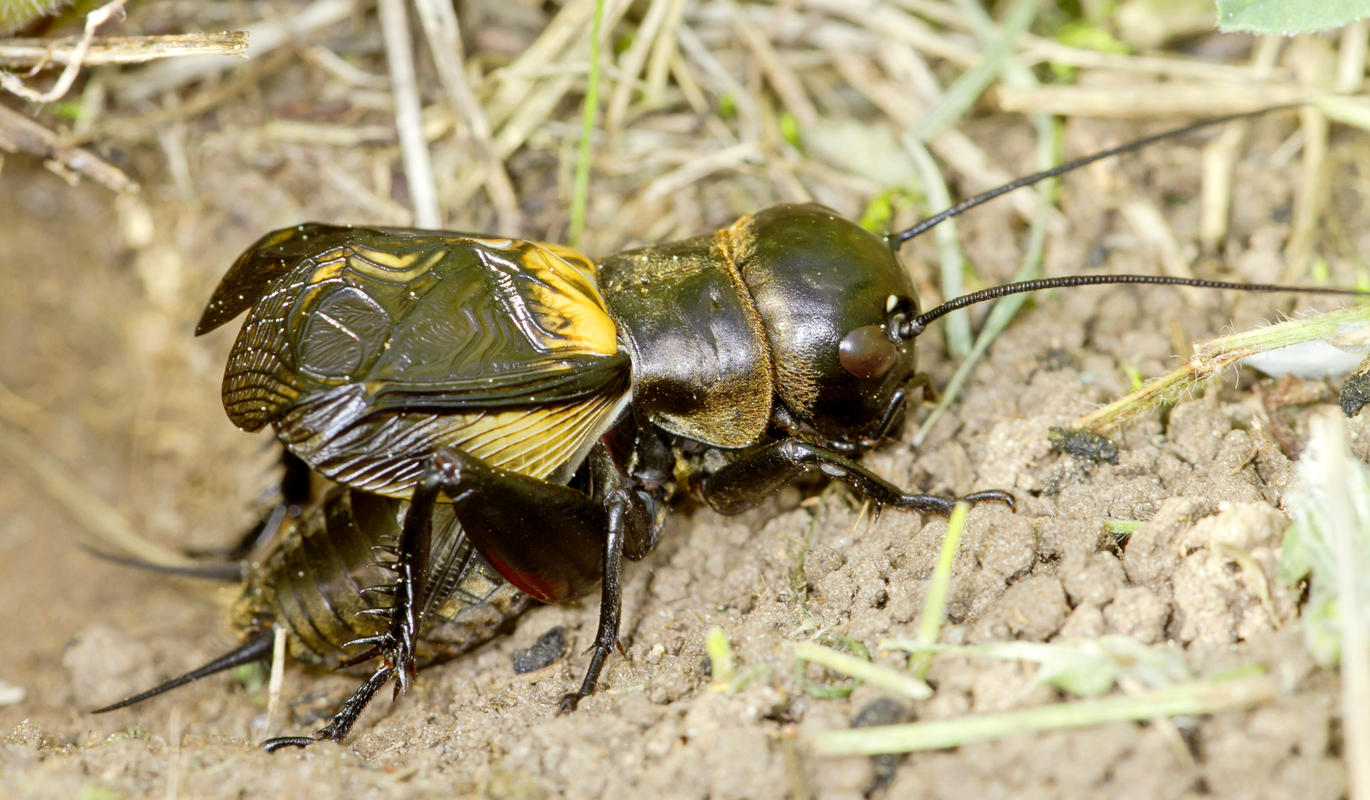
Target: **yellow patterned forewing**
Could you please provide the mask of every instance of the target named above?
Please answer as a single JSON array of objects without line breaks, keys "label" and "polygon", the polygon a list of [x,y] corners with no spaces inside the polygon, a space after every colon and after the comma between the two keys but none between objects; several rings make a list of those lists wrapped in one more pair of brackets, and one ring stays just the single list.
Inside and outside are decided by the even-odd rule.
[{"label": "yellow patterned forewing", "polygon": [[618,351],[616,328],[593,281],[594,264],[583,255],[564,247],[539,243],[528,243],[522,255],[522,264],[536,280],[530,284],[529,301],[536,306],[541,326],[563,341],[559,343],[547,342],[549,347],[574,347],[588,352],[612,355]]}]

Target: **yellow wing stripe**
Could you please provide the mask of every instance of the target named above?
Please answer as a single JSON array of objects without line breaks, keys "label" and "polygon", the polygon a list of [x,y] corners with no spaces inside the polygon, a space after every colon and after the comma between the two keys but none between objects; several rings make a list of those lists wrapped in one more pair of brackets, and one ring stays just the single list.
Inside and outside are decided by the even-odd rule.
[{"label": "yellow wing stripe", "polygon": [[468,415],[450,418],[451,426],[438,437],[441,445],[457,447],[493,466],[541,479],[546,478],[576,454],[597,422],[609,411],[617,398],[613,396],[597,396],[587,401],[570,405]]},{"label": "yellow wing stripe", "polygon": [[362,276],[379,281],[398,284],[411,282],[430,270],[450,253],[448,247],[437,247],[426,250],[399,252],[375,249],[354,242],[351,246],[352,254],[348,259],[348,266]]},{"label": "yellow wing stripe", "polygon": [[558,248],[559,252],[546,245],[533,243],[522,257],[522,265],[539,280],[529,288],[530,299],[540,305],[547,315],[543,321],[563,341],[591,352],[611,355],[617,352],[617,333],[613,321],[608,315],[602,298],[592,282],[563,254],[571,254],[592,270],[585,258],[565,248]]}]

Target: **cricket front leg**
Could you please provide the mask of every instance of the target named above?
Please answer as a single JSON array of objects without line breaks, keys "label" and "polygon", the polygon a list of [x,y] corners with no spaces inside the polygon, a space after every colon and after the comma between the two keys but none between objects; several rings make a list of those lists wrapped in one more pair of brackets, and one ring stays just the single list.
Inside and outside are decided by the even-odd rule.
[{"label": "cricket front leg", "polygon": [[758,448],[703,479],[695,489],[702,500],[721,514],[737,514],[754,507],[775,491],[812,469],[819,469],[825,474],[848,485],[854,492],[878,505],[947,515],[959,500],[973,504],[988,501],[1000,502],[1014,509],[1014,499],[1008,492],[997,490],[977,492],[959,498],[911,493],[881,478],[860,464],[838,453],[808,442],[791,438]]}]

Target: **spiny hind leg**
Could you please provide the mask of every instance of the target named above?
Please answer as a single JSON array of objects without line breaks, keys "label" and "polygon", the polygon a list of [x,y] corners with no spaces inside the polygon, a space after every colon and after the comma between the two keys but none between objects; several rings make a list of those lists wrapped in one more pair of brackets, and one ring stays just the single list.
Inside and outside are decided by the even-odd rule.
[{"label": "spiny hind leg", "polygon": [[420,621],[418,617],[427,587],[427,571],[430,552],[433,508],[442,485],[442,475],[430,464],[421,475],[405,515],[397,545],[372,547],[393,556],[393,561],[379,564],[396,574],[392,583],[362,591],[390,593],[394,598],[393,606],[366,609],[360,613],[384,617],[389,621],[384,632],[348,642],[344,647],[365,646],[363,651],[343,662],[340,667],[354,666],[379,657],[380,664],[368,679],[361,684],[326,725],[310,736],[276,737],[263,744],[269,752],[289,746],[304,747],[315,741],[342,741],[350,731],[362,712],[388,680],[395,678],[394,698],[405,692],[416,673],[415,646]]}]

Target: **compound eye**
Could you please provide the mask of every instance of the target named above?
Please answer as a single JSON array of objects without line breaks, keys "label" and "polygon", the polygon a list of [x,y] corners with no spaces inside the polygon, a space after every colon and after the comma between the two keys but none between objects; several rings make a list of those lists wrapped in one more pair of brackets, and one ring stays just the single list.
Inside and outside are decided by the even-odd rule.
[{"label": "compound eye", "polygon": [[845,335],[839,344],[839,360],[843,368],[856,377],[864,379],[874,379],[883,377],[897,362],[899,354],[897,345],[889,338],[881,325],[868,325],[854,329]]}]

